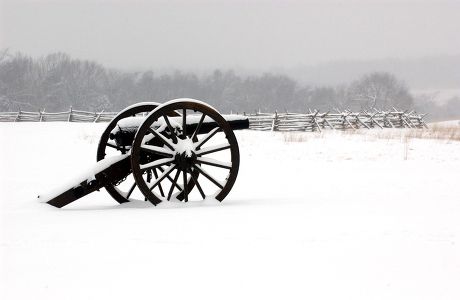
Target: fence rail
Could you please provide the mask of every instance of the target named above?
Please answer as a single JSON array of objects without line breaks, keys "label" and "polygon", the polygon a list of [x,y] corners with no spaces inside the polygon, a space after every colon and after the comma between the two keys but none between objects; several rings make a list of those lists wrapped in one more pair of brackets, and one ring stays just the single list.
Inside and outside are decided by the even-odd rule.
[{"label": "fence rail", "polygon": [[[322,113],[318,111],[311,111],[308,113],[263,113],[245,114],[249,119],[250,129],[270,131],[321,131],[325,129],[342,130],[357,129],[364,128],[368,129],[375,128],[428,128],[423,118],[427,114],[417,114],[411,110],[411,112],[401,111],[394,108],[390,111],[365,111],[357,112],[347,111],[331,113],[329,112]],[[49,113],[44,111],[32,112],[23,111],[13,112],[0,112],[0,122],[92,122],[96,123],[101,122],[108,122],[114,118],[117,112],[90,112],[71,109],[65,112]]]}]

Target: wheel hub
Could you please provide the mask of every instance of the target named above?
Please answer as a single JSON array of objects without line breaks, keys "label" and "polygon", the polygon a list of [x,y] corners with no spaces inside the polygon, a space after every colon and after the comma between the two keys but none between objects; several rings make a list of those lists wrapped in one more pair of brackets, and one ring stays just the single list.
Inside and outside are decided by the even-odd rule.
[{"label": "wheel hub", "polygon": [[178,168],[185,171],[187,170],[195,164],[197,156],[195,152],[195,147],[193,141],[189,138],[187,137],[183,139],[178,139],[176,146],[176,148],[175,161]]},{"label": "wheel hub", "polygon": [[175,161],[176,165],[181,171],[185,171],[192,167],[195,164],[196,160],[196,155],[193,151],[190,156],[186,153],[184,152],[180,154],[178,152],[175,157]]}]

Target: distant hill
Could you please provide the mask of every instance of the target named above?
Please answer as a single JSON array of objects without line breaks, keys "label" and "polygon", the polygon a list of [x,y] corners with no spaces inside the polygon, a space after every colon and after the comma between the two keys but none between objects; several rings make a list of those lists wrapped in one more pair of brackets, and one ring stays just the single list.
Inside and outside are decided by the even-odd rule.
[{"label": "distant hill", "polygon": [[447,102],[453,98],[455,97],[460,99],[460,88],[454,89],[434,88],[430,88],[432,89],[412,89],[410,93],[416,97],[420,97],[418,96],[424,97],[426,100],[430,100],[441,105],[445,104]]}]

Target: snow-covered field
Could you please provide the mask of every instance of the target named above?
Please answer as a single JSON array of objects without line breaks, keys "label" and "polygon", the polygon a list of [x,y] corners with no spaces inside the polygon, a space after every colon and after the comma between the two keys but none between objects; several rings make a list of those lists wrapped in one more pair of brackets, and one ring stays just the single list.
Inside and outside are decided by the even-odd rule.
[{"label": "snow-covered field", "polygon": [[154,207],[147,203],[119,205],[104,191],[94,193],[60,210],[37,201],[36,196],[63,183],[94,163],[98,138],[105,124],[45,123],[2,123],[0,129],[0,299],[314,299],[460,299],[460,142],[453,141],[395,138],[394,132],[385,138],[370,131],[359,134],[329,132],[322,134],[291,134],[245,131],[237,131],[241,154],[241,167],[236,184],[224,202],[188,203],[177,207],[165,206]]}]

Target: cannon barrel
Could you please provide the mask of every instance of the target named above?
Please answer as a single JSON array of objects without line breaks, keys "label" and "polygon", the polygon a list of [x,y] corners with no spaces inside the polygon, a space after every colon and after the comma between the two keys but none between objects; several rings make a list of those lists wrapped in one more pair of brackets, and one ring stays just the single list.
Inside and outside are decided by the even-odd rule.
[{"label": "cannon barrel", "polygon": [[[145,119],[144,117],[130,117],[132,118],[127,118],[119,122],[117,127],[110,133],[110,139],[115,140],[117,146],[122,147],[131,145],[138,129]],[[234,115],[223,115],[224,119],[228,122],[232,130],[240,130],[249,128],[249,121],[246,116]],[[201,126],[200,126],[198,134],[206,134],[219,125],[207,116],[203,121]],[[192,133],[196,130],[200,118],[196,116],[187,116],[187,132]],[[181,128],[181,117],[168,117],[173,127]],[[152,125],[157,129],[160,128],[165,129],[167,125],[162,122],[158,122]]]}]

